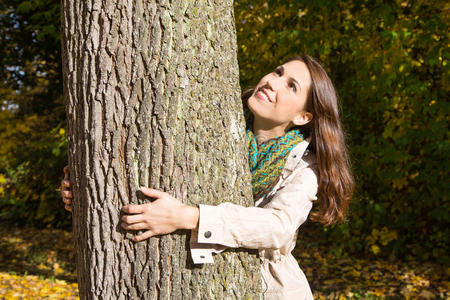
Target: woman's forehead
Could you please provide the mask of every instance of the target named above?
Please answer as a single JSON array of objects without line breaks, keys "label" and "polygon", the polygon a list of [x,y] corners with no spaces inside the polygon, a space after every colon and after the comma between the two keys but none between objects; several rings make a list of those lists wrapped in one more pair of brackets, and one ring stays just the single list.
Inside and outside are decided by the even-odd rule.
[{"label": "woman's forehead", "polygon": [[293,60],[286,63],[282,65],[284,69],[284,71],[287,76],[295,78],[298,81],[304,83],[302,84],[308,86],[311,84],[311,80],[310,73],[305,63],[301,61],[297,60]]}]

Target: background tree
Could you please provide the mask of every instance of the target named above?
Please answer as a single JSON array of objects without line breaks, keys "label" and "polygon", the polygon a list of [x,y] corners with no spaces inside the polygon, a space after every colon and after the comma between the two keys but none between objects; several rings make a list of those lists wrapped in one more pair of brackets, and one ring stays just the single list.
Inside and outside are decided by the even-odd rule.
[{"label": "background tree", "polygon": [[121,2],[96,0],[74,2],[62,1],[63,54],[64,88],[68,120],[69,162],[75,200],[73,215],[74,237],[76,242],[79,291],[81,299],[125,299],[131,297],[137,299],[213,299],[258,297],[260,287],[259,258],[244,251],[228,251],[214,258],[216,263],[193,267],[188,249],[188,232],[152,238],[145,242],[135,243],[125,238],[125,232],[119,228],[121,206],[130,203],[143,203],[150,200],[139,198],[137,191],[142,185],[166,191],[185,203],[194,204],[215,204],[226,201],[252,206],[252,198],[245,142],[244,123],[238,78],[237,52],[232,1],[205,2],[167,1],[158,2],[146,1]]}]

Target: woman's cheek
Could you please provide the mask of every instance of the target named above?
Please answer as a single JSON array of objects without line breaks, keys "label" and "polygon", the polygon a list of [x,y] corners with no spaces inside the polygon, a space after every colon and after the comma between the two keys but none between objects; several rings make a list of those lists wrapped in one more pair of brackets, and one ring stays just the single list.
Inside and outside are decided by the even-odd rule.
[{"label": "woman's cheek", "polygon": [[250,110],[253,114],[257,114],[258,110],[259,110],[257,100],[255,96],[253,94],[248,100],[248,106]]}]

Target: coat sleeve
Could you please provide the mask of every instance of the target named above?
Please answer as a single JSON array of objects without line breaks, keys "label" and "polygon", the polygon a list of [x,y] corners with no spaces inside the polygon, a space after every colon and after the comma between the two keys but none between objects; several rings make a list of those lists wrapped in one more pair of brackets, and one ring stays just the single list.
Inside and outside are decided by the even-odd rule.
[{"label": "coat sleeve", "polygon": [[228,247],[240,247],[252,249],[279,249],[289,241],[302,223],[306,220],[312,207],[312,201],[316,200],[317,186],[317,175],[311,167],[305,167],[292,174],[292,180],[276,192],[271,200],[263,207],[245,207],[230,203],[223,203],[217,206],[200,205],[200,213],[197,243],[202,244],[216,244]]}]

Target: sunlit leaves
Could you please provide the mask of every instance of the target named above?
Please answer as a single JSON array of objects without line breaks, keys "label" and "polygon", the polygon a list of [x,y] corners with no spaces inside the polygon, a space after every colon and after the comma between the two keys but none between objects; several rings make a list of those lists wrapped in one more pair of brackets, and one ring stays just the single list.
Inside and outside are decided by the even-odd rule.
[{"label": "sunlit leaves", "polygon": [[75,283],[68,283],[62,280],[47,279],[34,275],[28,275],[24,276],[0,272],[0,296],[3,299],[78,299],[78,285]]}]

